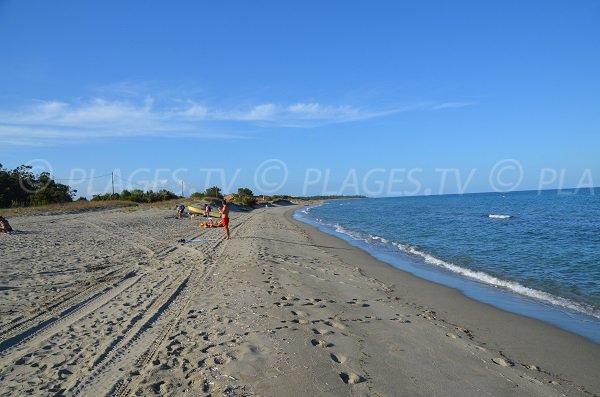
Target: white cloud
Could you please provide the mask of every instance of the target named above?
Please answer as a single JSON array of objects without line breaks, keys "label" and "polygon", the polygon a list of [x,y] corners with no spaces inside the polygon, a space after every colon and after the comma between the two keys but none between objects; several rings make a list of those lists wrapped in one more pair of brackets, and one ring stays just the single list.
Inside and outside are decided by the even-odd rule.
[{"label": "white cloud", "polygon": [[[239,118],[241,120],[270,121],[274,119],[278,112],[277,106],[273,104],[269,103],[256,106],[247,112],[242,114]],[[236,117],[232,114],[224,117],[231,119],[236,119]]]},{"label": "white cloud", "polygon": [[320,104],[316,103],[295,103],[297,104],[290,105],[288,108],[289,111],[295,113],[316,113],[322,108]]},{"label": "white cloud", "polygon": [[206,119],[209,114],[209,109],[202,105],[191,102],[190,106],[179,112],[180,116],[196,119]]},{"label": "white cloud", "polygon": [[26,107],[16,111],[8,111],[0,109],[0,144],[40,145],[97,138],[112,137],[156,136],[165,137],[189,137],[223,139],[241,137],[239,133],[234,134],[218,131],[228,128],[226,122],[240,122],[250,124],[283,127],[303,127],[308,128],[334,123],[343,123],[369,119],[412,110],[434,110],[470,106],[468,102],[452,102],[423,104],[410,107],[399,107],[375,110],[360,108],[348,105],[326,105],[316,102],[300,102],[288,104],[263,103],[246,108],[222,109],[205,105],[192,100],[161,101],[161,106],[157,106],[157,101],[150,95],[141,100],[113,100],[100,97],[84,101],[67,102],[58,100],[46,101],[37,101]]},{"label": "white cloud", "polygon": [[443,109],[460,108],[470,106],[476,104],[473,102],[445,102],[443,103],[437,104],[432,107],[432,110],[439,110]]}]

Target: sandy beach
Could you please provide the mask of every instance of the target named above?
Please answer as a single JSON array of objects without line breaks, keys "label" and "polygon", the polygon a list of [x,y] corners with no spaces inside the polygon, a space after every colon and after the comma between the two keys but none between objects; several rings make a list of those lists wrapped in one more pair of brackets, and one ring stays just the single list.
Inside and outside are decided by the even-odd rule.
[{"label": "sandy beach", "polygon": [[[339,240],[292,219],[291,212],[301,206],[281,206],[231,214],[231,241],[225,241],[223,229],[198,229],[199,220],[175,219],[174,212],[156,208],[120,209],[60,215],[12,217],[10,221],[17,234],[0,236],[0,396],[71,396],[137,395],[231,396],[600,396],[600,346],[586,339],[538,321],[511,314],[467,298],[455,290],[412,277],[381,262]],[[199,240],[184,244],[179,239]]]}]

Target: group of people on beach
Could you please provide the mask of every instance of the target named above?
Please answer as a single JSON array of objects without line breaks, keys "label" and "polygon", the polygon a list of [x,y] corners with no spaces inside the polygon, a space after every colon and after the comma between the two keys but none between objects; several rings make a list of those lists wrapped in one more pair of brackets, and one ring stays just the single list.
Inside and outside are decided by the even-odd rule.
[{"label": "group of people on beach", "polygon": [[222,206],[218,210],[222,219],[215,221],[213,221],[210,214],[211,207],[207,203],[205,206],[205,211],[204,216],[209,218],[207,222],[201,222],[199,225],[200,228],[210,228],[223,227],[225,231],[227,240],[231,239],[230,238],[229,223],[229,207],[226,200],[222,200]]},{"label": "group of people on beach", "polygon": [[[207,222],[201,222],[199,225],[200,228],[209,228],[224,227],[227,241],[230,239],[229,222],[229,207],[226,200],[222,200],[222,206],[218,210],[220,214],[221,219],[217,221],[213,221],[211,217],[210,212],[212,209],[209,204],[205,204],[204,211],[204,217],[209,218]],[[176,206],[176,217],[179,219],[183,217],[185,206],[180,204]]]},{"label": "group of people on beach", "polygon": [[219,220],[213,221],[212,218],[209,218],[209,220],[205,222],[201,222],[199,225],[200,228],[206,228],[223,227],[221,220]]}]

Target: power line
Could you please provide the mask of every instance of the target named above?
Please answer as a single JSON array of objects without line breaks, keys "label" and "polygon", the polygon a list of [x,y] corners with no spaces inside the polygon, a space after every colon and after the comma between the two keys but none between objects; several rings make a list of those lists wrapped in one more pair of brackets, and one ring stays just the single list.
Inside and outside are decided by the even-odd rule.
[{"label": "power line", "polygon": [[[165,189],[169,188],[174,190],[175,189],[181,187],[177,185],[172,183],[165,184],[161,184],[155,183],[150,182],[146,184],[141,184],[130,181],[127,181],[122,178],[118,175],[115,175],[120,181],[123,184],[127,186],[134,185],[132,186],[137,186],[146,189],[148,189],[153,187],[159,189],[157,188]],[[183,186],[184,181],[181,181]]]},{"label": "power line", "polygon": [[51,178],[55,181],[72,181],[83,182],[102,178],[111,177],[111,186],[114,193],[114,189],[115,179],[117,179],[123,184],[127,186],[134,186],[145,189],[153,188],[160,189],[169,189],[176,190],[181,188],[182,192],[184,191],[185,182],[182,179],[181,184],[177,183],[171,183],[161,184],[153,182],[149,182],[145,184],[142,184],[131,181],[127,181],[118,174],[112,172],[110,173],[104,174],[96,176],[84,178]]},{"label": "power line", "polygon": [[79,181],[84,182],[82,181],[97,179],[109,176],[113,175],[111,174],[113,173],[109,173],[107,174],[102,175],[86,178],[51,178],[55,181]]}]

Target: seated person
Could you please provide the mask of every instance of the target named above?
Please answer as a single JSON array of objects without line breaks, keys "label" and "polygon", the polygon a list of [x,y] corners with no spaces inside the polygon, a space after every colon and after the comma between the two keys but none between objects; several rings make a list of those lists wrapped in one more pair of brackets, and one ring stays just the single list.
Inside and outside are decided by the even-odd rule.
[{"label": "seated person", "polygon": [[213,221],[212,218],[209,218],[208,222],[201,222],[199,225],[200,228],[212,228],[221,227],[223,226],[220,220],[216,221]]},{"label": "seated person", "polygon": [[13,231],[13,230],[8,221],[6,218],[0,216],[0,233],[8,233]]},{"label": "seated person", "polygon": [[176,216],[179,220],[182,217],[185,209],[185,206],[183,205],[177,205],[176,208],[177,212]]}]

